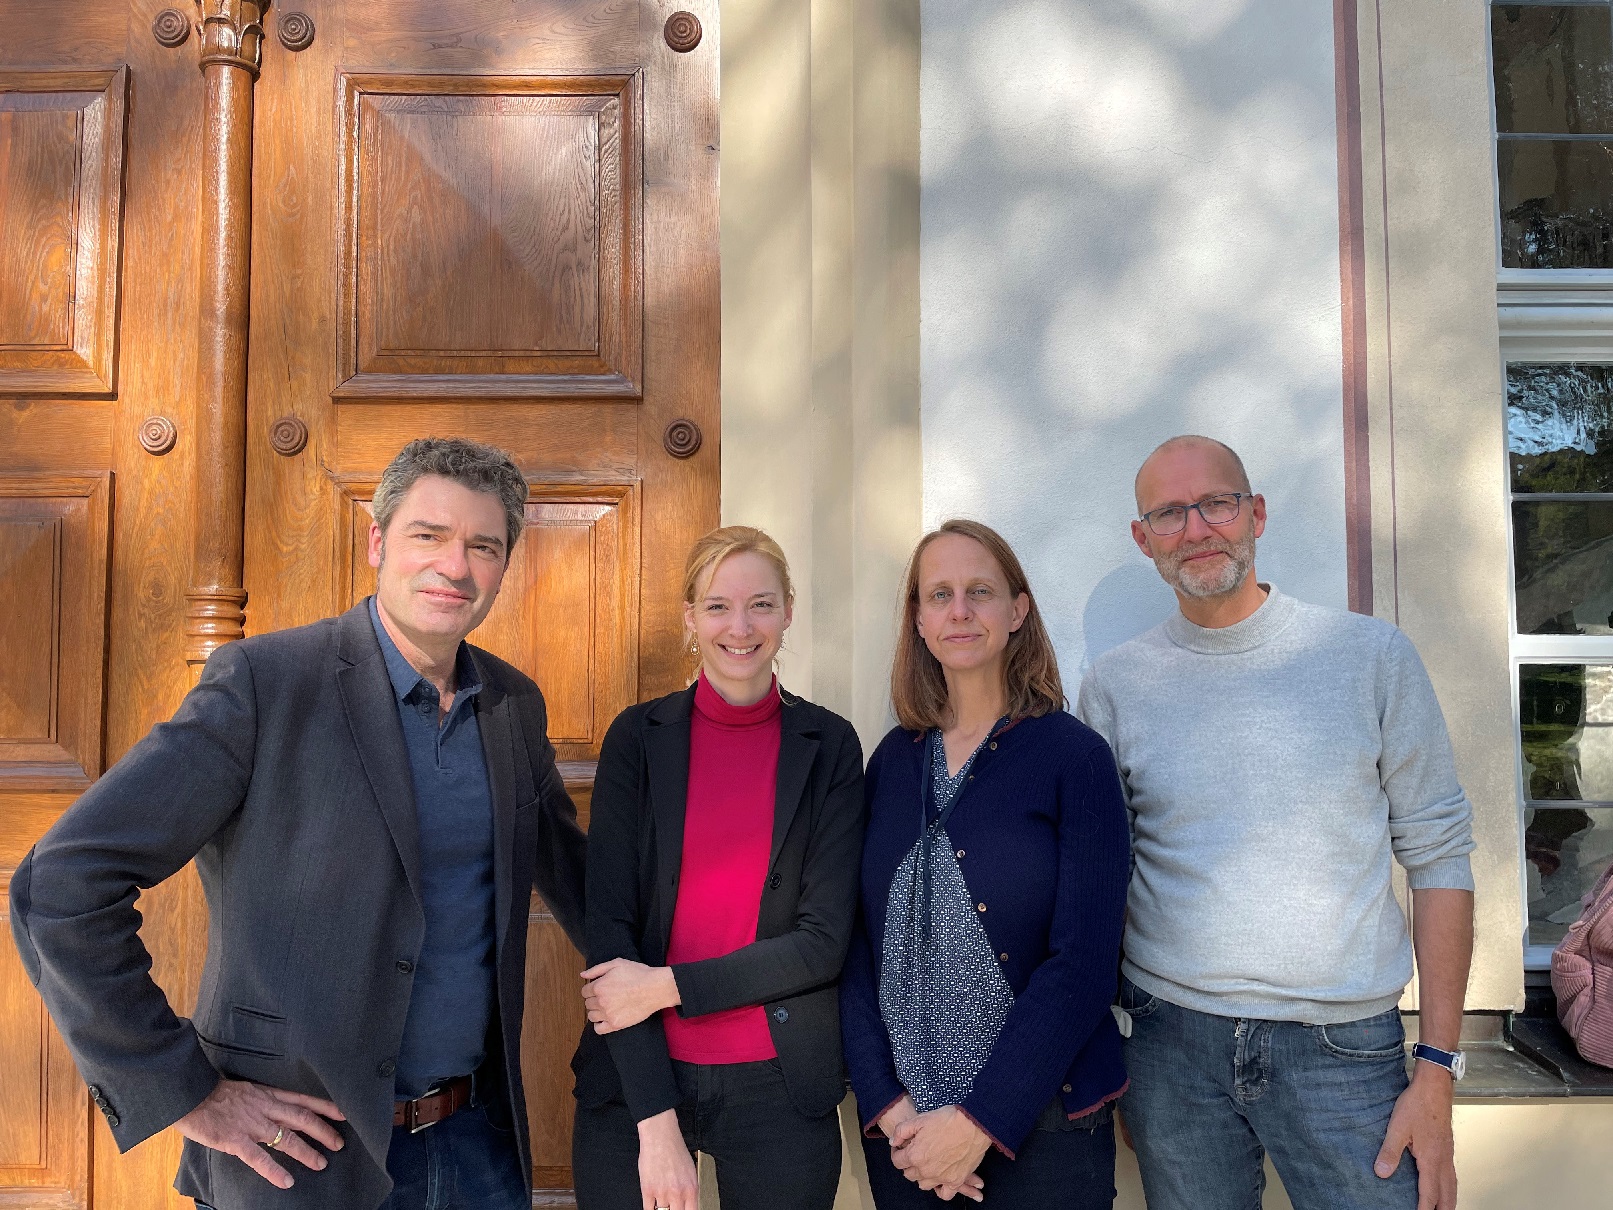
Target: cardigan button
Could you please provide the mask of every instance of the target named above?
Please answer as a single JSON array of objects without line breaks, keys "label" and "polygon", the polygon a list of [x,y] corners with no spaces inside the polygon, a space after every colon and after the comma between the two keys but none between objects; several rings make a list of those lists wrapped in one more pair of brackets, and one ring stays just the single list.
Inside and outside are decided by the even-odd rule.
[{"label": "cardigan button", "polygon": [[977,904],[977,910],[982,913],[987,912],[987,906],[983,903]]},{"label": "cardigan button", "polygon": [[1071,1084],[1064,1084],[1062,1087],[1062,1091],[1065,1093],[1069,1093],[1073,1091]]},{"label": "cardigan button", "polygon": [[992,741],[989,745],[989,749],[994,751],[997,749],[998,745],[996,741]]},{"label": "cardigan button", "polygon": [[1004,962],[1009,961],[1009,956],[1006,952],[999,955],[999,961]]},{"label": "cardigan button", "polygon": [[962,859],[965,857],[965,850],[959,849],[956,853],[957,858]]}]

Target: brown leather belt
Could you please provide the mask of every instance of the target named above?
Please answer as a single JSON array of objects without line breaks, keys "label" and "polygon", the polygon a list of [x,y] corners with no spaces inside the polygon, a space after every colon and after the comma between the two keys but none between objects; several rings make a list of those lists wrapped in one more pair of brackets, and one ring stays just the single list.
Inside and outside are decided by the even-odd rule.
[{"label": "brown leather belt", "polygon": [[414,1100],[395,1102],[393,1126],[405,1126],[414,1133],[436,1124],[472,1104],[473,1077],[465,1076],[453,1080]]}]

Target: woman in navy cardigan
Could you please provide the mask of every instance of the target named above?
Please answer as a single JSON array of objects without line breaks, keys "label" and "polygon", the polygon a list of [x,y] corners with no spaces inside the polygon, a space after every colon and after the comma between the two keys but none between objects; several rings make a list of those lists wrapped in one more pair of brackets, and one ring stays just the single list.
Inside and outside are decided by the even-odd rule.
[{"label": "woman in navy cardigan", "polygon": [[1126,1087],[1114,1002],[1129,865],[1128,825],[1115,763],[1103,739],[1068,714],[1054,654],[1018,560],[999,534],[976,522],[950,521],[921,541],[907,567],[905,627],[892,669],[893,702],[900,724],[881,742],[867,769],[868,826],[861,870],[861,913],[840,987],[846,1061],[860,1110],[872,1192],[879,1210],[926,1205],[957,1195],[1016,1210],[1055,1206],[1068,1210],[1112,1206],[1115,1147],[1111,1104]]}]

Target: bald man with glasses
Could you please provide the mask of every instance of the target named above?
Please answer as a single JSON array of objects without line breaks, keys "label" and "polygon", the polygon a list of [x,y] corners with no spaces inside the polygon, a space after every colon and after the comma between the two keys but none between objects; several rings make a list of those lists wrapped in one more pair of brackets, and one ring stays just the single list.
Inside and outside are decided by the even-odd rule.
[{"label": "bald man with glasses", "polygon": [[[1269,1153],[1296,1210],[1455,1210],[1456,1190],[1451,1123],[1452,1087],[1466,1065],[1458,1046],[1472,942],[1471,807],[1458,782],[1443,713],[1411,641],[1388,622],[1300,602],[1257,578],[1254,554],[1268,515],[1237,454],[1219,441],[1192,435],[1172,438],[1153,452],[1138,471],[1132,537],[1176,594],[1180,610],[1157,628],[1097,658],[1080,690],[1078,712],[1114,749],[1132,819],[1134,863],[1125,936],[1121,1005],[1131,1020],[1124,1054],[1132,1083],[1120,1106],[1134,1140],[1149,1210],[1244,1210],[1259,1203]],[[1414,970],[1420,977],[1420,1038],[1409,1078],[1398,1002]],[[1390,888],[1392,861],[1406,869],[1414,904],[1412,932]]]}]

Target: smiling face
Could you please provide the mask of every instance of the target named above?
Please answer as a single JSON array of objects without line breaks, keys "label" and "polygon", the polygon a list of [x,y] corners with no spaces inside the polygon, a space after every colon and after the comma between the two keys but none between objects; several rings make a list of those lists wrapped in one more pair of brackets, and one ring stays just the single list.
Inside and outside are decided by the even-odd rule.
[{"label": "smiling face", "polygon": [[1170,505],[1193,505],[1215,494],[1244,493],[1238,516],[1225,525],[1210,526],[1198,510],[1188,510],[1185,528],[1174,534],[1158,536],[1141,520],[1131,522],[1132,536],[1141,550],[1153,560],[1160,574],[1181,596],[1202,599],[1228,596],[1239,591],[1254,573],[1256,539],[1263,533],[1266,515],[1263,496],[1249,496],[1249,483],[1226,452],[1211,442],[1186,440],[1163,446],[1147,459],[1137,476],[1136,491],[1139,515]]},{"label": "smiling face", "polygon": [[1006,649],[1011,635],[1024,623],[1030,604],[1027,593],[1012,594],[1003,570],[987,548],[969,536],[943,533],[925,545],[919,560],[915,626],[930,652],[948,673],[1006,666]]},{"label": "smiling face", "polygon": [[369,561],[377,570],[377,603],[388,621],[411,643],[436,659],[456,649],[459,642],[484,619],[495,600],[507,566],[507,521],[499,496],[477,491],[438,475],[426,475],[417,480],[399,502],[385,534],[373,523],[370,530]]},{"label": "smiling face", "polygon": [[724,557],[709,574],[692,603],[685,603],[685,626],[697,642],[706,679],[730,704],[747,705],[760,700],[772,684],[773,662],[793,615],[780,574],[771,560],[755,551],[742,551]]}]

